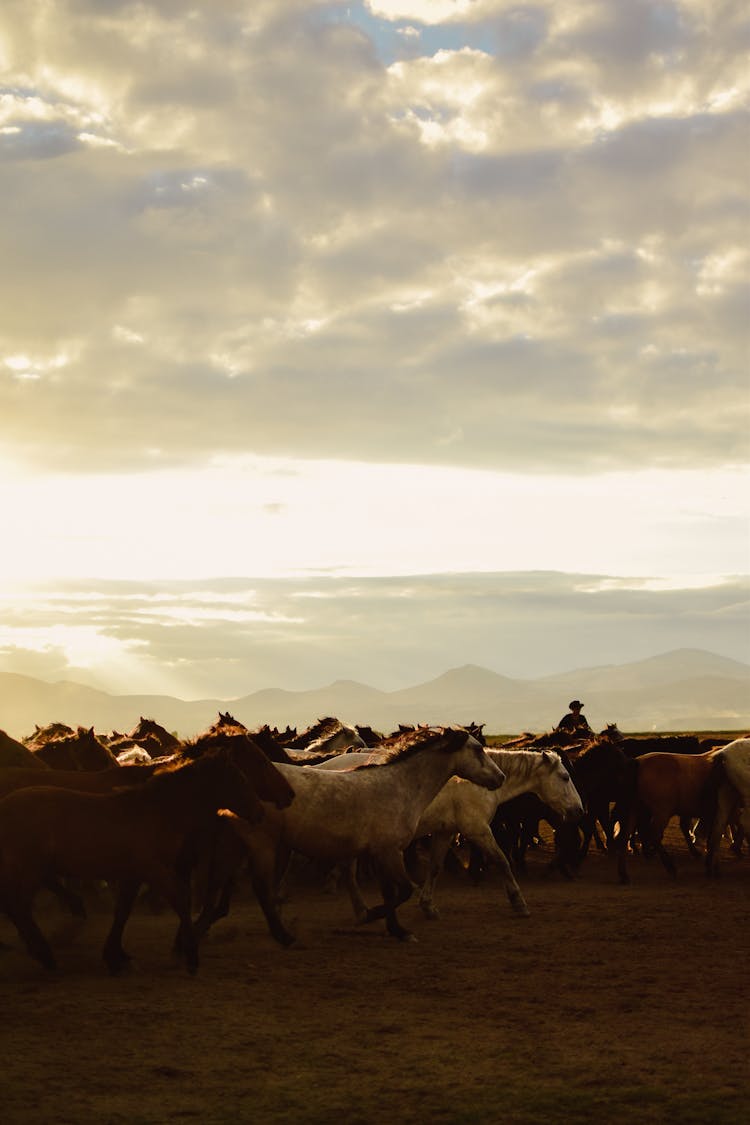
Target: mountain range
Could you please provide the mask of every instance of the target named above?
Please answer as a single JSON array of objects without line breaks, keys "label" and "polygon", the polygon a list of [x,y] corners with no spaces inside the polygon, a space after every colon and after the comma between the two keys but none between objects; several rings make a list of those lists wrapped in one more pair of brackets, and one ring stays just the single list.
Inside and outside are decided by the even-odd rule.
[{"label": "mountain range", "polygon": [[455,668],[427,682],[388,693],[350,680],[339,680],[315,690],[264,689],[238,698],[187,701],[164,695],[112,695],[68,680],[52,683],[13,673],[0,673],[0,728],[17,739],[52,721],[95,728],[98,733],[130,731],[141,716],[151,718],[183,737],[193,737],[215,720],[219,711],[228,711],[252,729],[264,724],[305,728],[327,714],[389,732],[400,723],[484,723],[486,734],[551,730],[566,711],[570,698],[583,699],[587,718],[595,730],[615,721],[622,731],[750,730],[750,665],[698,649],[681,649],[631,663],[578,669],[533,680],[510,678],[473,664]]}]

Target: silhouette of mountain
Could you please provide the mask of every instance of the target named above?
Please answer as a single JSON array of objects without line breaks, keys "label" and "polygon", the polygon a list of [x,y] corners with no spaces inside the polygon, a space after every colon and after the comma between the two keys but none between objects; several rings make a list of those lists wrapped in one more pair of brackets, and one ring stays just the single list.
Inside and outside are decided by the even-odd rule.
[{"label": "silhouette of mountain", "polygon": [[323,715],[334,714],[346,721],[369,724],[388,733],[400,723],[453,723],[484,722],[486,733],[513,733],[524,730],[547,731],[557,723],[574,696],[584,700],[586,717],[596,730],[614,721],[624,730],[718,730],[741,731],[750,730],[750,666],[703,650],[681,649],[636,662],[575,670],[536,680],[513,679],[471,664],[447,671],[433,680],[388,693],[350,680],[340,680],[318,689],[306,691],[267,689],[233,699],[182,700],[161,695],[113,695],[69,681],[51,683],[12,673],[0,673],[0,728],[17,739],[52,720],[95,727],[98,732],[130,731],[142,714],[187,738],[208,727],[220,711],[228,711],[251,728],[264,724],[304,728]]}]

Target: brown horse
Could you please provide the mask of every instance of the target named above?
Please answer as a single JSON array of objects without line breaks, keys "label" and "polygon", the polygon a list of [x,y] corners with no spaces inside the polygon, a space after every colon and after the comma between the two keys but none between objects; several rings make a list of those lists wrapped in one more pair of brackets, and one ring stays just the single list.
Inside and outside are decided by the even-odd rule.
[{"label": "brown horse", "polygon": [[216,751],[158,773],[144,784],[102,795],[42,786],[15,791],[0,801],[0,903],[15,925],[31,956],[50,970],[57,964],[49,946],[32,914],[34,894],[51,874],[107,879],[118,883],[118,894],[112,926],[102,953],[110,972],[116,973],[129,962],[120,940],[141,883],[147,883],[170,904],[178,915],[180,944],[190,972],[195,972],[198,964],[197,944],[190,912],[190,873],[194,860],[195,836],[212,824],[219,809],[228,809],[254,825],[263,817],[263,808],[247,775],[253,754]]},{"label": "brown horse", "polygon": [[231,727],[222,725],[219,729],[212,728],[195,738],[182,744],[180,757],[184,759],[198,758],[217,751],[228,753],[249,778],[261,800],[271,803],[278,811],[287,808],[294,798],[294,789],[269,758],[265,750],[256,743],[252,734],[241,725]]},{"label": "brown horse", "polygon": [[116,756],[94,733],[94,728],[86,728],[79,726],[77,731],[51,738],[34,750],[36,757],[50,767],[57,769],[80,770],[99,770],[119,765]]},{"label": "brown horse", "polygon": [[158,761],[145,764],[129,765],[117,765],[108,769],[96,770],[70,770],[20,766],[0,767],[0,798],[18,789],[43,786],[48,787],[73,789],[78,791],[99,793],[110,792],[115,789],[145,782],[159,767]]},{"label": "brown horse", "polygon": [[709,782],[717,750],[713,749],[701,754],[687,754],[663,752],[648,753],[630,760],[630,774],[621,806],[615,813],[620,821],[620,830],[617,837],[618,871],[620,882],[628,883],[627,857],[628,843],[637,828],[646,842],[654,847],[666,870],[674,877],[676,870],[673,859],[665,850],[662,843],[663,834],[670,819],[678,816],[684,829],[694,819],[705,815]]},{"label": "brown horse", "polygon": [[28,747],[12,738],[4,731],[0,729],[0,768],[7,767],[29,767],[38,772],[46,769],[45,765]]},{"label": "brown horse", "polygon": [[113,732],[106,740],[106,744],[119,760],[129,751],[144,751],[142,758],[156,758],[178,752],[181,744],[178,738],[152,719],[148,719],[141,716],[138,723],[128,735]]},{"label": "brown horse", "polygon": [[30,735],[24,736],[22,740],[24,745],[28,746],[32,750],[37,750],[47,742],[62,736],[74,733],[73,728],[62,722],[53,722],[41,727],[36,723],[34,732]]},{"label": "brown horse", "polygon": [[140,739],[152,738],[158,741],[164,753],[172,753],[180,747],[180,741],[177,736],[168,731],[154,720],[145,718],[141,716],[138,723],[130,733],[128,737],[136,741]]}]

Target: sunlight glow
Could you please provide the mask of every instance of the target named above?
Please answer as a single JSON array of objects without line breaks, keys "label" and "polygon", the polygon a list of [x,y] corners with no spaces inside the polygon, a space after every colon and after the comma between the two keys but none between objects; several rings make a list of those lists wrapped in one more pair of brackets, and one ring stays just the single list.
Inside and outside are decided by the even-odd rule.
[{"label": "sunlight glow", "polygon": [[[0,475],[0,502],[4,510],[6,540],[15,546],[0,557],[0,580],[60,578],[184,579],[229,575],[282,577],[314,572],[375,575],[538,569],[683,581],[685,575],[743,573],[747,570],[747,517],[749,472],[736,469],[716,473],[660,471],[609,474],[599,477],[529,476],[422,466],[229,457],[218,459],[203,471],[163,471],[131,476],[22,476],[8,466]],[[596,534],[569,535],[569,512]]]}]

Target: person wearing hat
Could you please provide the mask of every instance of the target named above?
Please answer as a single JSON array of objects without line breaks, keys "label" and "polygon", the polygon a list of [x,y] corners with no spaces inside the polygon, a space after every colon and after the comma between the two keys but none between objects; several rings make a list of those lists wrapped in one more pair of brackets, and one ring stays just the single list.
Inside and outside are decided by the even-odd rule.
[{"label": "person wearing hat", "polygon": [[574,700],[569,703],[569,712],[561,719],[556,728],[557,730],[572,733],[590,733],[591,729],[585,717],[582,713],[583,703],[578,700]]}]

